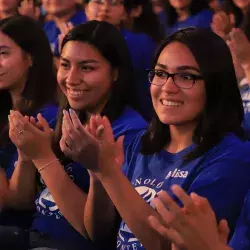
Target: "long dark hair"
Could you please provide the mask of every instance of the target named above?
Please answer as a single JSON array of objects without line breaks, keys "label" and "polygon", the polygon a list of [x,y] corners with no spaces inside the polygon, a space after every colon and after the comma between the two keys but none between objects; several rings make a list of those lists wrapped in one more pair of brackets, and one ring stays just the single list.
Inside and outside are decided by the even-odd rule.
[{"label": "long dark hair", "polygon": [[[0,31],[2,32],[15,42],[23,51],[31,56],[32,60],[32,65],[29,70],[26,85],[21,95],[21,99],[16,107],[22,114],[31,115],[44,105],[48,103],[55,103],[57,84],[53,63],[53,58],[49,43],[45,34],[39,23],[31,18],[23,16],[14,16],[12,17],[0,20]],[[5,90],[0,90],[0,104],[1,108],[0,117],[1,130],[0,139],[0,146],[5,146],[8,140],[8,115],[13,106],[9,91]]]},{"label": "long dark hair", "polygon": [[[109,99],[104,108],[101,114],[107,116],[111,122],[118,118],[121,114],[126,106],[129,106],[137,109],[135,92],[136,94],[135,86],[133,80],[133,71],[129,52],[125,40],[119,30],[112,25],[106,22],[92,21],[79,25],[73,28],[65,37],[62,43],[62,52],[65,44],[71,41],[77,41],[90,44],[96,48],[106,60],[110,63],[112,67],[118,70],[118,79],[113,84],[110,90]],[[55,132],[55,146],[56,148],[61,137],[62,115],[63,110],[69,108],[69,104],[66,96],[62,95],[60,100],[59,115]],[[86,122],[87,117],[86,110],[82,110],[79,114],[82,123]]]},{"label": "long dark hair", "polygon": [[[169,0],[167,0],[165,4],[166,20],[166,22],[167,26],[171,26],[175,24],[176,23],[178,19],[178,15],[174,7],[170,4]],[[205,9],[209,9],[209,6],[207,0],[192,0],[192,1],[190,5],[190,15],[192,16],[197,14],[203,10]]]},{"label": "long dark hair", "polygon": [[[176,41],[181,43],[189,48],[197,62],[205,82],[206,100],[205,106],[203,112],[200,117],[193,135],[193,142],[197,145],[196,149],[189,154],[186,159],[190,160],[200,156],[205,152],[218,143],[226,134],[231,133],[243,138],[244,134],[241,125],[244,115],[243,105],[238,87],[232,59],[230,51],[227,45],[221,38],[211,31],[194,28],[188,28],[179,31],[169,36],[163,43],[158,52],[155,61],[155,65],[163,49],[169,44]],[[162,123],[156,114],[155,115],[148,130],[142,138],[142,154],[152,154],[161,151],[166,144],[170,142],[170,135],[169,126]]]}]

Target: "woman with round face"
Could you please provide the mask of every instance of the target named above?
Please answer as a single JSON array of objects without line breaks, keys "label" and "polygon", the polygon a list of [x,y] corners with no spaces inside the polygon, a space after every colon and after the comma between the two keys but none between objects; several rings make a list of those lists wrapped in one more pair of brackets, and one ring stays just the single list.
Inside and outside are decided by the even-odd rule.
[{"label": "woman with round face", "polygon": [[[130,54],[132,63],[135,73],[135,82],[138,93],[139,100],[138,100],[140,112],[146,120],[150,120],[152,116],[152,104],[149,91],[149,84],[147,78],[146,69],[150,68],[156,48],[156,44],[161,40],[162,36],[158,21],[156,17],[152,11],[152,7],[148,0],[143,2],[136,0],[127,0],[123,1],[119,0],[112,1],[108,0],[101,1],[95,0],[85,0],[85,11],[87,20],[99,20],[108,22],[117,27],[121,32],[127,44]],[[148,25],[145,25],[149,17],[152,22]],[[126,26],[128,19],[130,24],[128,25],[130,28]]]},{"label": "woman with round face", "polygon": [[[52,128],[56,124],[54,123],[57,113],[57,108],[55,99],[57,85],[53,67],[53,62],[50,47],[46,37],[43,31],[40,27],[33,19],[22,16],[14,16],[0,21],[0,104],[1,108],[0,123],[0,163],[2,167],[1,172],[1,180],[5,178],[9,179],[8,187],[5,191],[3,207],[4,205],[4,210],[1,215],[1,221],[6,225],[14,225],[25,229],[32,219],[32,210],[34,205],[36,185],[35,184],[36,174],[32,162],[28,160],[21,150],[17,150],[14,144],[10,142],[9,127],[12,121],[7,119],[11,110],[17,110],[24,115],[35,116],[41,112]],[[8,211],[18,209],[28,212],[14,212]],[[20,136],[25,132],[20,129],[19,134]],[[34,185],[27,185],[27,183],[34,183]],[[35,118],[30,118],[33,123]],[[1,185],[5,183],[1,181]]]},{"label": "woman with round face", "polygon": [[[85,224],[89,237],[96,242],[107,242],[109,247],[116,240],[117,249],[162,249],[161,241],[158,235],[148,223],[148,216],[158,216],[156,212],[151,208],[153,199],[159,191],[164,190],[170,191],[170,187],[174,184],[182,186],[187,193],[195,192],[207,198],[215,212],[217,219],[227,218],[230,228],[234,228],[246,193],[250,184],[249,165],[250,161],[249,152],[250,144],[244,141],[244,134],[241,125],[243,117],[243,108],[230,52],[226,43],[218,36],[209,30],[189,28],[177,32],[168,37],[159,49],[155,60],[153,69],[149,70],[150,88],[155,115],[147,131],[143,130],[138,133],[123,153],[121,139],[115,141],[112,136],[111,129],[107,118],[98,116],[92,117],[90,126],[84,128],[80,125],[75,113],[65,113],[65,128],[63,132],[63,138],[73,147],[71,154],[89,169],[91,175],[90,188],[85,209]],[[81,140],[90,143],[76,147],[75,141],[67,134],[74,129],[82,131],[80,136]],[[118,230],[110,232],[107,228],[113,228],[116,220],[116,208],[123,220]],[[104,220],[101,215],[102,210],[110,211]],[[98,230],[95,228],[98,220]]]},{"label": "woman with round face", "polygon": [[18,9],[19,3],[22,1],[18,0],[0,0],[0,17],[1,19],[12,16],[18,14]]},{"label": "woman with round face", "polygon": [[[141,118],[133,108],[136,108],[136,99],[132,76],[132,68],[129,53],[121,33],[112,25],[105,22],[91,21],[74,28],[67,34],[63,41],[57,78],[62,94],[60,101],[60,107],[54,137],[54,147],[51,146],[51,132],[47,124],[41,116],[38,117],[39,124],[42,128],[42,132],[29,122],[19,113],[12,114],[13,124],[13,139],[17,146],[21,147],[28,158],[32,160],[42,179],[42,189],[35,202],[37,210],[31,228],[47,237],[40,237],[46,244],[42,245],[38,243],[32,247],[55,247],[59,249],[83,249],[94,249],[94,244],[86,239],[86,230],[84,226],[83,217],[89,186],[89,176],[87,171],[72,154],[74,148],[72,143],[79,143],[78,148],[85,142],[79,138],[75,138],[81,130],[74,130],[68,131],[72,138],[66,140],[62,135],[68,127],[66,119],[68,111],[78,116],[81,121],[82,126],[90,126],[90,116],[101,114],[107,116],[111,122],[115,137],[125,135],[124,144],[125,148],[139,130],[147,127],[147,123]],[[16,133],[14,127],[25,128],[25,135],[15,142]]]}]

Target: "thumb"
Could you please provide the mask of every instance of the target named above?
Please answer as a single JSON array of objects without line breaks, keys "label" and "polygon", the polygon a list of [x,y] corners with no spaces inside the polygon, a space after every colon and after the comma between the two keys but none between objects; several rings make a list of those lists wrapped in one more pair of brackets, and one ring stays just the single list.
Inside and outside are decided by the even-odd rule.
[{"label": "thumb", "polygon": [[51,133],[51,130],[48,123],[44,117],[39,113],[37,116],[38,121],[42,128],[44,132]]},{"label": "thumb", "polygon": [[230,229],[229,229],[227,221],[223,219],[223,220],[220,221],[218,227],[219,237],[221,242],[225,244],[227,244],[229,232],[230,232]]}]

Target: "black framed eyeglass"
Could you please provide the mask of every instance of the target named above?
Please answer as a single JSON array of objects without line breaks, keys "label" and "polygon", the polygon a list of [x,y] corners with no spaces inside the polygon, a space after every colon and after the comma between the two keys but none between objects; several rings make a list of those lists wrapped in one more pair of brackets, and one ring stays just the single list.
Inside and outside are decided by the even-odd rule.
[{"label": "black framed eyeglass", "polygon": [[165,84],[169,77],[171,77],[175,85],[183,89],[191,89],[194,85],[196,81],[197,80],[201,80],[204,78],[203,77],[199,75],[195,75],[190,73],[184,72],[173,73],[173,74],[167,72],[163,70],[149,69],[148,71],[147,69],[148,75],[148,79],[151,84],[159,86],[163,86]]}]

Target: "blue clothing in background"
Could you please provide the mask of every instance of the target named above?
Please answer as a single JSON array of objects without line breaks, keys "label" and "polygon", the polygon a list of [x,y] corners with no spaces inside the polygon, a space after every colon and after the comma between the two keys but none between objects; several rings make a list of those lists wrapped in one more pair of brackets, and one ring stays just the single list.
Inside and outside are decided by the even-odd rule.
[{"label": "blue clothing in background", "polygon": [[[59,56],[58,39],[58,35],[61,34],[60,30],[57,26],[55,21],[51,20],[46,22],[45,23],[43,28],[48,38],[51,47],[52,53],[53,51],[54,56]],[[70,22],[75,26],[79,24],[87,22],[86,21],[86,16],[84,12],[80,10],[79,10],[67,21]]]},{"label": "blue clothing in background", "polygon": [[242,211],[239,219],[236,226],[234,234],[230,242],[230,246],[234,249],[232,250],[249,250],[250,248],[250,191],[249,191],[247,196],[246,197]]},{"label": "blue clothing in background", "polygon": [[146,71],[152,67],[157,47],[156,43],[147,35],[142,33],[134,33],[126,30],[122,30],[122,33],[127,44],[129,50],[134,71],[135,75],[135,80],[138,97],[139,111],[142,115],[147,121],[151,121],[153,110],[152,102],[150,92],[150,84],[148,80],[148,75]]},{"label": "blue clothing in background", "polygon": [[[139,153],[141,136],[145,132],[141,132],[127,148],[124,168],[124,172],[136,190],[144,199],[148,204],[152,205],[152,200],[159,191],[165,190],[171,193],[170,188],[173,184],[181,185],[188,193],[194,192],[208,199],[215,212],[217,219],[227,219],[232,233],[234,229],[243,204],[244,198],[250,186],[250,143],[241,140],[233,134],[225,136],[222,141],[198,158],[187,162],[183,162],[183,156],[194,149],[195,145],[190,146],[178,153],[174,154],[163,150],[152,155],[143,155]],[[117,249],[144,249],[133,234],[126,224],[122,221],[118,234]]]},{"label": "blue clothing in background", "polygon": [[[0,215],[0,225],[15,226],[22,228],[26,228],[30,226],[31,221],[33,213],[32,211],[11,211],[5,210],[7,211],[2,211]],[[8,146],[7,146],[3,149],[0,150],[0,162],[1,168],[3,168],[6,172],[8,178],[10,179],[14,171],[14,164],[17,160],[18,159],[18,155],[16,147],[13,143],[10,142]],[[56,120],[57,116],[58,108],[56,105],[47,105],[42,108],[35,114],[34,115],[36,118],[36,114],[41,113],[44,118],[46,119],[49,124],[51,128],[54,128],[56,124]]]},{"label": "blue clothing in background", "polygon": [[[77,246],[82,245],[83,249],[91,249],[94,247],[92,243],[79,234],[70,224],[61,213],[45,183],[41,180],[43,188],[42,192],[38,196],[36,202],[36,207],[37,211],[34,218],[33,223],[32,229],[36,230],[54,239],[58,239],[61,241],[70,242],[73,250],[73,246]],[[130,108],[126,108],[118,119],[112,122],[112,126],[115,138],[117,138],[122,135],[125,135],[124,144],[125,148],[139,131],[143,129],[147,128],[148,125],[142,117],[137,114],[134,110]],[[65,171],[79,188],[86,193],[88,193],[89,185],[89,176],[87,171],[82,165],[78,163],[73,162],[64,167]]]},{"label": "blue clothing in background", "polygon": [[177,22],[173,25],[170,27],[166,27],[166,34],[168,35],[173,33],[181,29],[189,27],[208,28],[210,28],[210,25],[212,21],[213,13],[212,11],[208,10],[203,10],[195,15],[188,17],[185,21]]}]

